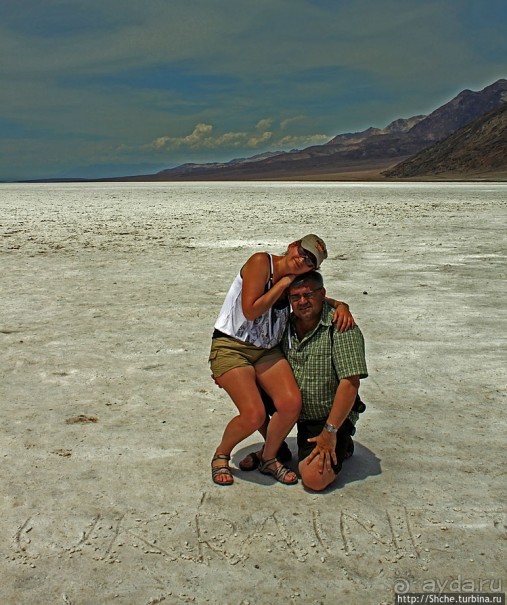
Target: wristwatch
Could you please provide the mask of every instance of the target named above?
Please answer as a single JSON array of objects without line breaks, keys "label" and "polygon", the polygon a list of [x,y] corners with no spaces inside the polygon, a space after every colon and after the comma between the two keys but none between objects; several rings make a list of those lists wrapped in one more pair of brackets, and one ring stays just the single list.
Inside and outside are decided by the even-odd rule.
[{"label": "wristwatch", "polygon": [[338,427],[335,427],[334,425],[327,423],[324,426],[324,430],[328,431],[328,432],[336,434],[338,430]]}]

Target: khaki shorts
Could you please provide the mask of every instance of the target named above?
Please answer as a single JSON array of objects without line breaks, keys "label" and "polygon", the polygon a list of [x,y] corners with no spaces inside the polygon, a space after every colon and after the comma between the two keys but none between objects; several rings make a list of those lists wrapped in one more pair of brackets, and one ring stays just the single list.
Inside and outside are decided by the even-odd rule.
[{"label": "khaki shorts", "polygon": [[274,361],[285,358],[279,346],[269,349],[265,349],[257,347],[249,343],[241,342],[231,338],[222,337],[212,339],[209,361],[212,373],[216,379],[230,370],[239,367],[252,366],[269,361]]}]

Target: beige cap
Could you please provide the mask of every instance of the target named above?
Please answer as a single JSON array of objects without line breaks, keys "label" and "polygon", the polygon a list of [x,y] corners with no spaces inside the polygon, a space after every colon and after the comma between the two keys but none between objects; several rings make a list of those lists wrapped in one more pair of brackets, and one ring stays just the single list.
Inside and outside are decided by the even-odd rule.
[{"label": "beige cap", "polygon": [[314,234],[310,234],[305,236],[301,239],[301,247],[306,251],[312,254],[315,258],[317,262],[316,269],[318,269],[323,261],[326,259],[328,255],[326,245],[324,241],[321,238]]}]

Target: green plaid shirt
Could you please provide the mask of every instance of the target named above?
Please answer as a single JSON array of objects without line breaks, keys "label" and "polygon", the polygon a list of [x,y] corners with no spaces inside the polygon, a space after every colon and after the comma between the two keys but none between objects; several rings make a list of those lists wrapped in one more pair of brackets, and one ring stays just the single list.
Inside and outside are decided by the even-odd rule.
[{"label": "green plaid shirt", "polygon": [[[326,419],[332,407],[340,379],[357,375],[361,378],[368,377],[363,335],[357,326],[342,333],[331,327],[334,309],[324,302],[321,318],[317,326],[300,341],[295,330],[295,318],[292,313],[281,343],[282,349],[292,368],[302,395],[303,406],[300,420],[317,420]],[[350,412],[349,419],[355,424],[358,417],[357,412]]]}]

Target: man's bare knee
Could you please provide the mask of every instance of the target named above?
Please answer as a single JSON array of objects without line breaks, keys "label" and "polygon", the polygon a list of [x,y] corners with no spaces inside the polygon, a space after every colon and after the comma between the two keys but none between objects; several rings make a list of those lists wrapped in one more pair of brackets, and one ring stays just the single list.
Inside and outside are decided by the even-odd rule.
[{"label": "man's bare knee", "polygon": [[334,480],[334,478],[326,480],[325,481],[322,476],[320,478],[314,477],[302,478],[302,482],[305,487],[313,491],[322,491],[328,487]]},{"label": "man's bare knee", "polygon": [[321,491],[326,488],[328,484],[323,481],[321,476],[320,478],[312,476],[302,477],[302,482],[305,487],[313,491]]},{"label": "man's bare knee", "polygon": [[336,474],[329,472],[319,473],[317,468],[312,468],[312,466],[306,466],[306,462],[303,461],[300,465],[299,468],[303,485],[308,489],[315,491],[321,491],[327,488],[336,478]]}]

